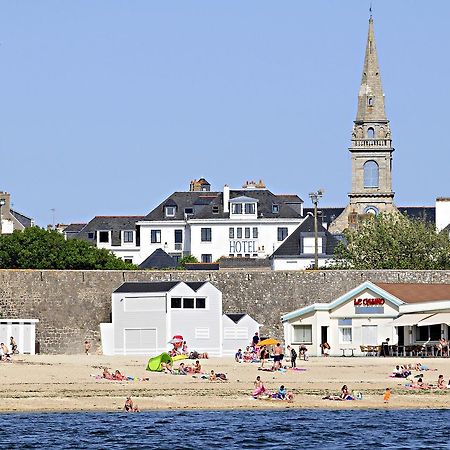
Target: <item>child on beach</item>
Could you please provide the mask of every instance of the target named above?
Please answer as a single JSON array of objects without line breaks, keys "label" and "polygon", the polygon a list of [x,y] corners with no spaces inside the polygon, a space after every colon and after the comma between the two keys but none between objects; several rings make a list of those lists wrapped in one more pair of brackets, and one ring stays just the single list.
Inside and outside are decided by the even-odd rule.
[{"label": "child on beach", "polygon": [[388,403],[390,399],[391,393],[391,392],[390,388],[386,388],[386,389],[383,396],[384,403]]},{"label": "child on beach", "polygon": [[91,344],[87,339],[84,343],[85,354],[88,355],[89,355],[90,347],[91,349]]},{"label": "child on beach", "polygon": [[443,375],[439,375],[438,379],[437,384],[438,389],[446,389],[445,380],[444,382],[444,377]]},{"label": "child on beach", "polygon": [[243,356],[241,348],[240,350],[239,348],[235,355],[235,361],[239,363],[242,362]]}]

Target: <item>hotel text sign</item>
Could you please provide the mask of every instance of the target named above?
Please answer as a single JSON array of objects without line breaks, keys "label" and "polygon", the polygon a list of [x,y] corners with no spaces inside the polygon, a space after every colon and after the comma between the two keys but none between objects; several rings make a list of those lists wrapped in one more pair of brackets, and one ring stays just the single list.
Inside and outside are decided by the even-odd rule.
[{"label": "hotel text sign", "polygon": [[230,249],[229,253],[231,254],[235,253],[239,254],[243,254],[256,253],[257,251],[256,241],[252,240],[230,240]]},{"label": "hotel text sign", "polygon": [[382,306],[385,304],[385,300],[382,298],[365,298],[363,299],[354,299],[354,306]]}]

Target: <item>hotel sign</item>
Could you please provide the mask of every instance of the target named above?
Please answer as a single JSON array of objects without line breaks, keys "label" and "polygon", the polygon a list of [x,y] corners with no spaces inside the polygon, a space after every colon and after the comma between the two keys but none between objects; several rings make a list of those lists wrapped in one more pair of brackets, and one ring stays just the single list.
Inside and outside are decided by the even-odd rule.
[{"label": "hotel sign", "polygon": [[234,253],[241,254],[257,253],[257,248],[256,241],[254,240],[230,240],[230,245],[229,249],[230,249],[229,253],[232,254]]}]

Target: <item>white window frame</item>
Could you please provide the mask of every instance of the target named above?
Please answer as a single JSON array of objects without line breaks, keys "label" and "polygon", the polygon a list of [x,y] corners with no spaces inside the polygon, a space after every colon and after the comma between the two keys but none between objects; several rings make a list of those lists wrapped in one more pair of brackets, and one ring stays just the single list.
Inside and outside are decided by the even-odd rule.
[{"label": "white window frame", "polygon": [[[351,326],[340,326],[338,327],[339,331],[339,343],[342,344],[352,344],[353,342],[353,327]],[[347,332],[347,337],[350,336],[349,340],[346,339],[346,334]]]},{"label": "white window frame", "polygon": [[[151,244],[160,243],[161,243],[161,229],[151,229],[150,232],[150,240]],[[152,235],[154,231],[156,236],[155,240],[153,240]],[[159,239],[158,241],[158,237],[159,235]]]},{"label": "white window frame", "polygon": [[[97,243],[100,244],[111,244],[111,230],[98,230],[97,233]],[[109,241],[105,242],[100,241],[100,237],[101,233],[106,233],[104,232],[108,233],[108,240]]]},{"label": "white window frame", "polygon": [[175,217],[176,213],[176,206],[165,206],[165,216],[168,217]]},{"label": "white window frame", "polygon": [[[293,325],[292,335],[293,343],[298,344],[312,344],[312,324],[300,324],[298,325]],[[295,329],[300,327],[305,328],[305,329],[309,329],[310,337],[309,341],[305,339],[301,340],[297,340],[296,338],[296,334]],[[303,332],[303,336],[307,333]]]},{"label": "white window frame", "polygon": [[[133,244],[135,240],[135,232],[132,230],[123,230],[122,233],[122,243],[125,244]],[[131,241],[126,241],[125,238],[125,234],[127,233],[131,233],[131,237],[132,237]]]}]

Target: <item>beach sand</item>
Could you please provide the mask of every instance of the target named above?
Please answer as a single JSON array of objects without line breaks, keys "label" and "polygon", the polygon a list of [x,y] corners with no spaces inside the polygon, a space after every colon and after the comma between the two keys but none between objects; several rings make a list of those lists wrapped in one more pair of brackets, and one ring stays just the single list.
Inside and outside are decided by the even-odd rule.
[{"label": "beach sand", "polygon": [[[348,357],[312,358],[308,361],[298,361],[298,367],[305,368],[305,371],[270,372],[258,371],[258,364],[237,363],[231,358],[214,358],[200,361],[205,373],[214,370],[227,373],[230,382],[211,382],[190,376],[178,376],[161,373],[152,373],[145,370],[147,358],[134,356],[64,355],[16,355],[14,363],[0,363],[1,394],[0,411],[113,411],[122,410],[126,396],[130,395],[142,410],[199,409],[240,409],[315,408],[337,409],[374,408],[448,408],[450,404],[450,389],[443,391],[417,391],[404,388],[405,380],[388,377],[396,364],[420,361],[435,370],[424,372],[424,382],[436,384],[438,374],[443,374],[447,382],[450,378],[450,359],[388,358],[367,357],[353,358]],[[254,380],[259,374],[269,390],[277,390],[282,383],[296,394],[293,404],[281,401],[255,400],[251,397]],[[101,374],[103,365],[112,371],[118,369],[125,375],[137,377],[149,377],[149,381],[135,381],[121,382],[97,380],[92,375]],[[328,401],[321,398],[328,393],[337,394],[344,383],[351,389],[362,392],[364,399],[357,401]],[[393,390],[389,404],[383,404],[383,393],[387,386]]]}]

